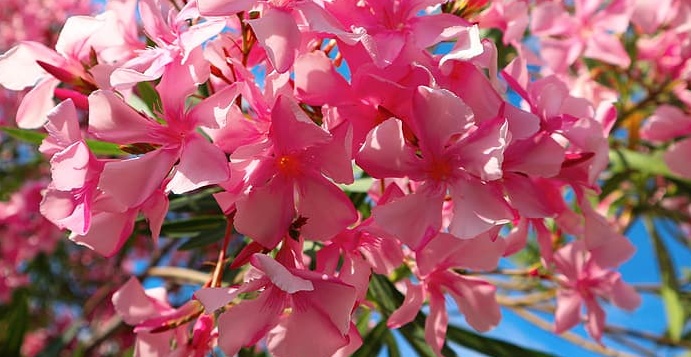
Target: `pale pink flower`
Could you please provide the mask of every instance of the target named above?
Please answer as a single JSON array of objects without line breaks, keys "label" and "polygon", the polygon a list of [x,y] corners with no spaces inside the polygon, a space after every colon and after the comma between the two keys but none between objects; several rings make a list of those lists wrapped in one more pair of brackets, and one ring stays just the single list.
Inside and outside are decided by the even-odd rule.
[{"label": "pale pink flower", "polygon": [[[452,92],[420,86],[413,98],[413,119],[405,124],[415,136],[413,144],[405,135],[402,121],[391,118],[372,130],[356,158],[359,165],[375,178],[398,177],[409,177],[414,180],[425,182],[416,192],[373,209],[373,215],[377,225],[389,231],[414,250],[419,248],[441,229],[442,205],[448,190],[454,205],[454,215],[449,227],[450,233],[461,238],[471,238],[501,224],[510,222],[513,218],[513,212],[502,196],[501,189],[492,182],[502,177],[501,164],[506,143],[507,122],[499,118],[478,125],[474,120],[472,111]],[[400,220],[403,215],[412,219]]]},{"label": "pale pink flower", "polygon": [[605,321],[605,312],[600,305],[598,299],[605,299],[626,310],[634,310],[641,302],[641,298],[632,287],[623,282],[619,273],[601,268],[592,258],[591,253],[585,249],[581,241],[568,244],[555,252],[553,261],[557,270],[560,274],[556,278],[560,285],[557,297],[557,309],[555,313],[555,333],[562,333],[581,322],[581,308],[585,305],[586,313],[586,331],[599,342],[601,339]]},{"label": "pale pink flower", "polygon": [[201,14],[207,16],[220,16],[233,14],[254,9],[261,9],[261,16],[255,19],[246,20],[251,27],[259,43],[265,50],[272,66],[278,73],[283,73],[289,70],[300,50],[302,38],[309,32],[336,36],[345,41],[352,44],[356,40],[355,36],[346,31],[338,21],[316,1],[310,0],[299,1],[295,0],[273,0],[262,2],[254,0],[235,0],[231,1],[219,0],[200,0],[199,5]]},{"label": "pale pink flower", "polygon": [[308,239],[325,240],[335,235],[357,219],[356,211],[347,196],[324,176],[325,175],[340,183],[349,183],[353,181],[350,159],[332,135],[312,122],[300,110],[292,100],[284,96],[279,96],[271,112],[271,124],[267,140],[238,148],[231,156],[232,165],[238,174],[246,176],[249,192],[236,202],[237,209],[235,224],[237,230],[268,248],[273,248],[286,236],[293,221],[303,220],[298,227],[302,235]]},{"label": "pale pink flower", "polygon": [[337,279],[315,272],[286,267],[279,262],[263,254],[255,254],[251,259],[252,266],[257,269],[250,280],[238,287],[229,288],[204,288],[194,294],[202,302],[209,313],[232,301],[242,293],[258,291],[259,295],[254,299],[235,303],[218,318],[219,345],[227,355],[235,355],[242,347],[253,345],[266,336],[268,349],[271,354],[279,357],[300,356],[330,356],[336,351],[350,342],[348,336],[351,331],[351,315],[355,302],[355,289]]},{"label": "pale pink flower", "polygon": [[[175,321],[193,312],[193,308],[189,303],[178,309],[171,307],[167,301],[165,288],[155,288],[145,290],[136,278],[132,277],[112,295],[112,302],[116,312],[129,325],[136,326],[134,331],[137,335],[134,350],[135,356],[149,357],[180,356],[189,356],[194,354],[188,354],[187,323],[171,328],[165,328],[168,321]],[[176,351],[171,351],[171,345],[176,346]],[[157,328],[163,328],[163,331],[156,331]]]},{"label": "pale pink flower", "polygon": [[439,357],[441,354],[441,349],[444,344],[448,322],[445,294],[450,294],[469,325],[478,331],[485,332],[498,324],[501,318],[501,312],[495,297],[496,287],[482,279],[459,274],[449,268],[463,268],[477,270],[490,270],[495,268],[506,247],[503,240],[492,240],[491,235],[483,235],[476,238],[460,241],[455,237],[445,233],[440,233],[415,255],[418,262],[417,274],[421,285],[414,285],[410,280],[406,280],[405,301],[389,318],[387,323],[390,328],[397,328],[413,320],[420,310],[425,300],[429,298],[430,313],[427,317],[425,327],[425,339]]},{"label": "pale pink flower", "polygon": [[531,15],[531,32],[540,38],[540,52],[542,57],[551,69],[558,73],[562,73],[581,56],[596,59],[625,68],[629,66],[631,61],[618,35],[626,31],[630,18],[632,9],[628,4],[629,0],[619,0],[608,2],[600,0],[575,0],[575,14],[568,13],[563,2],[559,1],[545,1],[537,4]]}]

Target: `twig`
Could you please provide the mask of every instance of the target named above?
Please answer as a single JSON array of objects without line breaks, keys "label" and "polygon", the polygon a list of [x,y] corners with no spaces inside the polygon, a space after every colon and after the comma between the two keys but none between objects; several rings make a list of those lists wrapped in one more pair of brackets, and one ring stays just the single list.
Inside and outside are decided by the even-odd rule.
[{"label": "twig", "polygon": [[616,326],[606,326],[604,330],[609,333],[616,334],[625,335],[636,338],[648,340],[655,343],[659,345],[663,345],[673,347],[681,347],[691,349],[691,341],[687,341],[683,340],[675,341],[663,336],[659,336],[655,334],[644,331],[633,330],[622,327]]},{"label": "twig", "polygon": [[554,296],[554,291],[543,291],[529,294],[516,297],[512,297],[497,295],[497,302],[501,305],[511,307],[532,306],[536,304],[547,300],[551,300]]},{"label": "twig", "polygon": [[148,276],[154,276],[163,278],[167,278],[176,279],[183,282],[188,282],[197,283],[202,285],[208,282],[209,278],[209,274],[186,268],[171,266],[166,266],[160,267],[151,267],[148,271]]},{"label": "twig", "polygon": [[[559,336],[570,342],[583,348],[604,355],[602,356],[617,357],[632,357],[634,356],[627,353],[611,349],[590,341],[572,332],[566,331]],[[552,324],[546,321],[525,309],[508,307],[509,309],[526,320],[543,329],[550,332],[553,332]]]}]

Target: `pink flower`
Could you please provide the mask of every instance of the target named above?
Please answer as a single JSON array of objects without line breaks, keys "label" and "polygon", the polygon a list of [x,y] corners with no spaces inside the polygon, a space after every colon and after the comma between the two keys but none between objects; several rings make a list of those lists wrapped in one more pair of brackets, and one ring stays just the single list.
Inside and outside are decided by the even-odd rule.
[{"label": "pink flower", "polygon": [[[492,182],[502,177],[501,164],[506,143],[506,122],[499,118],[478,124],[473,119],[473,113],[459,98],[449,91],[420,86],[413,98],[413,118],[406,125],[414,135],[412,139],[406,138],[403,123],[397,119],[391,118],[378,126],[370,132],[356,159],[359,165],[375,178],[399,177],[407,176],[414,180],[424,182],[417,192],[372,209],[376,224],[398,237],[401,241],[416,250],[441,229],[442,205],[448,190],[454,205],[454,214],[449,227],[449,233],[461,238],[470,238],[513,220],[513,212],[504,199],[499,188]],[[399,217],[411,217],[402,221]]]},{"label": "pink flower", "polygon": [[486,28],[497,28],[503,31],[502,38],[505,45],[510,44],[519,43],[521,40],[529,22],[528,9],[528,3],[524,0],[516,1],[510,0],[492,1],[490,7],[481,13],[478,19],[481,27]]},{"label": "pink flower", "polygon": [[[189,78],[185,78],[186,81],[190,79],[196,84],[200,84],[206,81],[209,75],[209,69],[208,62],[203,58],[202,45],[211,38],[218,35],[225,27],[225,20],[218,18],[210,18],[205,21],[199,21],[200,16],[196,1],[190,1],[178,12],[170,10],[166,18],[162,12],[160,2],[156,0],[141,0],[139,4],[139,11],[145,31],[148,37],[158,46],[139,51],[137,56],[122,64],[110,74],[110,82],[113,87],[120,89],[129,88],[138,82],[154,80],[160,77],[165,73],[185,70]],[[198,23],[190,25],[193,20]]]},{"label": "pink flower", "polygon": [[586,329],[593,338],[600,341],[604,327],[605,313],[599,303],[597,298],[603,298],[612,302],[618,307],[628,310],[634,310],[641,302],[640,297],[632,287],[623,282],[619,273],[603,269],[592,259],[592,255],[584,247],[580,240],[560,248],[554,255],[554,261],[555,267],[560,274],[556,278],[560,285],[557,297],[557,309],[555,313],[555,333],[561,333],[576,325],[581,321],[580,312],[583,305],[586,310]]},{"label": "pink flower", "polygon": [[62,229],[68,229],[77,234],[84,234],[90,229],[92,215],[91,208],[94,198],[98,193],[97,188],[98,180],[103,168],[103,162],[99,161],[91,152],[83,138],[79,126],[76,109],[72,101],[68,99],[57,106],[48,114],[48,122],[45,127],[49,134],[40,147],[41,152],[50,156],[52,181],[45,194],[41,206],[41,213],[49,220]]},{"label": "pink flower", "polygon": [[628,0],[619,0],[607,2],[600,0],[575,0],[575,14],[568,14],[562,2],[554,1],[545,1],[537,5],[532,13],[531,32],[541,38],[540,45],[541,55],[551,69],[558,73],[562,73],[582,55],[589,58],[593,58],[625,68],[629,66],[631,61],[621,41],[617,36],[625,32],[633,9],[628,4]]},{"label": "pink flower", "polygon": [[194,293],[209,313],[232,301],[242,293],[258,291],[258,296],[251,300],[245,300],[235,304],[220,315],[218,320],[219,336],[219,345],[227,355],[235,355],[241,347],[254,345],[267,334],[267,345],[271,354],[279,357],[286,356],[329,356],[349,342],[348,336],[351,331],[350,317],[355,301],[355,289],[334,278],[314,272],[289,268],[263,254],[255,254],[251,259],[252,266],[257,269],[254,278],[237,288],[206,288]]},{"label": "pink flower", "polygon": [[[97,138],[123,145],[133,145],[144,144],[147,152],[141,156],[126,160],[112,161],[105,164],[98,187],[127,207],[134,207],[140,205],[160,186],[173,167],[176,167],[165,189],[176,193],[184,193],[206,185],[218,183],[227,180],[230,174],[225,154],[196,131],[198,126],[219,127],[225,124],[225,116],[237,94],[234,86],[221,91],[199,103],[189,110],[184,107],[184,100],[194,87],[189,81],[189,75],[178,72],[176,77],[177,83],[170,83],[170,77],[164,77],[157,87],[163,103],[163,116],[166,121],[164,125],[137,112],[114,93],[109,91],[95,91],[89,98],[90,111],[89,129]],[[170,76],[175,76],[175,72],[170,72]]]},{"label": "pink flower", "polygon": [[250,191],[236,202],[237,210],[235,225],[237,230],[268,248],[273,248],[286,236],[293,221],[298,221],[300,233],[308,239],[325,240],[338,233],[358,218],[352,204],[345,194],[323,175],[330,177],[337,182],[347,183],[353,180],[349,158],[332,135],[309,120],[291,100],[284,96],[279,96],[271,112],[271,125],[267,140],[239,148],[230,156],[235,170],[239,170],[238,175],[245,175]]},{"label": "pink flower", "polygon": [[[317,2],[310,0],[299,1],[295,0],[271,0],[262,3],[261,7],[262,13],[259,18],[246,20],[252,28],[258,42],[266,51],[272,66],[278,73],[283,73],[289,70],[300,50],[301,39],[308,28],[310,32],[334,35],[349,43],[353,43],[355,39],[353,35],[347,32],[338,21]],[[199,5],[201,14],[207,16],[214,16],[231,15],[255,8],[259,2],[252,0],[201,0]],[[305,22],[304,18],[310,20]]]},{"label": "pink flower", "polygon": [[[409,63],[415,61],[425,61],[428,56],[426,49],[442,41],[458,39],[459,44],[469,42],[468,38],[474,36],[468,33],[469,23],[462,18],[448,14],[441,13],[418,15],[428,7],[437,5],[438,1],[420,0],[409,0],[399,1],[389,0],[369,1],[353,6],[352,2],[344,0],[325,2],[326,9],[330,11],[346,26],[352,28],[353,32],[361,36],[360,43],[366,52],[377,67],[382,68],[389,66],[395,63]],[[350,62],[365,62],[360,56],[352,56],[358,52],[354,52],[350,55],[346,55]],[[345,47],[343,51],[350,52]]]},{"label": "pink flower", "polygon": [[[169,326],[166,324],[170,322],[174,324],[183,318],[197,314],[200,310],[194,307],[194,303],[189,303],[178,309],[171,307],[166,300],[166,292],[164,288],[144,289],[136,278],[132,277],[113,294],[112,301],[115,310],[123,319],[125,323],[136,326],[134,331],[137,335],[134,351],[137,356],[157,357],[170,356],[195,356],[194,351],[199,346],[204,346],[203,351],[208,353],[208,347],[201,343],[201,339],[207,339],[211,337],[208,321],[208,317],[201,317],[199,322],[195,324],[193,337],[190,341],[187,337],[187,323]],[[175,350],[171,351],[171,346],[176,346]],[[192,344],[188,346],[189,340]]]},{"label": "pink flower", "polygon": [[85,16],[75,16],[68,19],[63,27],[53,50],[38,42],[23,41],[0,56],[0,72],[5,73],[0,80],[0,85],[10,90],[18,91],[26,88],[33,87],[22,99],[16,116],[17,126],[24,128],[37,128],[45,124],[46,114],[55,106],[52,99],[56,89],[61,82],[74,87],[84,93],[88,93],[98,87],[109,89],[110,85],[105,79],[112,69],[112,63],[127,59],[137,45],[132,43],[131,35],[122,24],[119,16],[128,15],[124,12],[108,11],[101,15],[93,17]]},{"label": "pink flower", "polygon": [[476,270],[489,270],[495,268],[506,247],[502,240],[492,241],[490,234],[462,241],[446,233],[440,233],[429,242],[423,249],[416,253],[416,258],[419,264],[417,274],[421,284],[415,286],[407,279],[404,303],[389,317],[387,324],[390,328],[397,328],[413,320],[421,308],[426,298],[429,298],[430,312],[426,319],[425,332],[425,340],[440,357],[448,322],[445,294],[450,294],[460,311],[471,326],[481,332],[487,331],[498,324],[501,318],[500,308],[495,298],[496,287],[481,279],[458,274],[449,268],[466,268]]}]

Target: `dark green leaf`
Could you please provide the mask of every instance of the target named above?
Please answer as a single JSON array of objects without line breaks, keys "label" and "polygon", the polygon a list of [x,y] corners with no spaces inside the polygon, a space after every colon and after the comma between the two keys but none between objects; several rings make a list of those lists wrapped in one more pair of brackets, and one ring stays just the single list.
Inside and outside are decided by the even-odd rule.
[{"label": "dark green leaf", "polygon": [[[40,145],[43,140],[47,135],[47,134],[33,130],[5,127],[1,127],[0,130],[17,139],[35,145]],[[119,149],[118,145],[111,143],[104,142],[93,140],[86,140],[87,145],[95,155],[114,156],[120,156],[126,154]]]},{"label": "dark green leaf", "polygon": [[183,244],[177,249],[181,250],[189,250],[209,245],[217,242],[221,240],[224,236],[225,232],[225,228],[221,228],[216,230],[205,232],[194,237],[190,238]]},{"label": "dark green leaf", "polygon": [[670,338],[675,342],[679,341],[682,335],[686,318],[686,314],[680,293],[679,284],[675,267],[668,250],[662,239],[658,233],[652,218],[646,217],[644,222],[654,246],[661,275],[661,283],[660,294],[665,306],[668,323],[668,333]]},{"label": "dark green leaf", "polygon": [[181,220],[164,223],[161,228],[161,235],[172,238],[187,237],[194,237],[200,235],[205,231],[209,231],[223,229],[226,222],[225,217],[220,215],[215,215],[211,216],[197,216]]},{"label": "dark green leaf", "polygon": [[25,333],[28,331],[30,318],[29,317],[28,297],[24,290],[18,290],[13,294],[12,303],[9,309],[3,312],[0,322],[0,356],[19,356]]},{"label": "dark green leaf", "polygon": [[500,357],[502,356],[511,357],[515,356],[528,357],[547,357],[552,356],[546,353],[525,348],[502,340],[486,337],[464,329],[455,326],[449,325],[447,332],[447,339],[465,347],[490,356]]},{"label": "dark green leaf", "polygon": [[47,134],[32,130],[23,129],[7,127],[2,127],[1,130],[12,137],[19,140],[36,145],[40,145],[42,141],[47,135]]},{"label": "dark green leaf", "polygon": [[385,334],[388,332],[388,328],[386,324],[386,320],[382,320],[372,329],[370,330],[368,334],[364,336],[362,345],[353,355],[353,357],[363,357],[376,356],[380,351],[383,347],[384,339]]}]

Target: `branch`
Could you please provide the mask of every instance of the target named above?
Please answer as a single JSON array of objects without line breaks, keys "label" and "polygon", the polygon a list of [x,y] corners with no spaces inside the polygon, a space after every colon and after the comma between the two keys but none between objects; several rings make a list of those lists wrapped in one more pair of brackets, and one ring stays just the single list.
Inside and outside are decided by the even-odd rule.
[{"label": "branch", "polygon": [[[572,332],[567,331],[559,335],[566,340],[585,349],[598,353],[604,356],[613,357],[633,357],[633,355],[605,347],[584,338]],[[553,332],[553,328],[551,323],[526,310],[527,309],[513,308],[509,307],[509,309],[521,317],[546,331]]]}]

